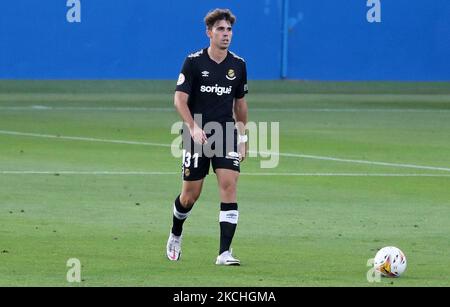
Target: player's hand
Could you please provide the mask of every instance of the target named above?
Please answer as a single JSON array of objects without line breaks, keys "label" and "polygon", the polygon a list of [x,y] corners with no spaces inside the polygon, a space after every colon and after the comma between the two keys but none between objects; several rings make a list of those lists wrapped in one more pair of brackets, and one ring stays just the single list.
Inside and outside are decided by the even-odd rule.
[{"label": "player's hand", "polygon": [[238,146],[238,152],[240,159],[241,162],[244,161],[247,155],[248,149],[248,142],[244,143],[239,143]]},{"label": "player's hand", "polygon": [[195,143],[202,144],[206,144],[207,142],[207,137],[205,132],[201,128],[196,125],[195,125],[193,129],[190,129],[190,132],[191,136]]}]

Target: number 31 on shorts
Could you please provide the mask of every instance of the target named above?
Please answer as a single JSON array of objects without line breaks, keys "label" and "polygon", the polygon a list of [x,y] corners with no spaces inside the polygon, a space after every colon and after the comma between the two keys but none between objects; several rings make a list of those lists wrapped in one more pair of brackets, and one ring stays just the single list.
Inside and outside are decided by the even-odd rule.
[{"label": "number 31 on shorts", "polygon": [[191,155],[191,153],[186,151],[187,150],[183,150],[183,162],[185,167],[188,168],[191,166],[191,160],[195,161],[194,162],[194,168],[197,168],[198,166],[198,161],[199,155],[198,153],[194,153],[194,155]]}]

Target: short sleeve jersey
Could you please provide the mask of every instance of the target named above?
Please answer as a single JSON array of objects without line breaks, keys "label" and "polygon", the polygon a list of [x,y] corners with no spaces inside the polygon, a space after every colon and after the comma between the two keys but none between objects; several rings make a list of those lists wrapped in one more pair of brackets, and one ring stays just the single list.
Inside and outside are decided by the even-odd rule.
[{"label": "short sleeve jersey", "polygon": [[203,126],[208,122],[215,121],[220,123],[233,122],[233,103],[235,98],[243,98],[248,91],[247,86],[247,74],[245,61],[240,57],[229,51],[225,59],[220,63],[213,61],[209,56],[206,48],[190,55],[186,58],[177,82],[176,91],[186,92],[189,95],[188,104],[191,114],[194,118],[194,114],[201,114]]}]

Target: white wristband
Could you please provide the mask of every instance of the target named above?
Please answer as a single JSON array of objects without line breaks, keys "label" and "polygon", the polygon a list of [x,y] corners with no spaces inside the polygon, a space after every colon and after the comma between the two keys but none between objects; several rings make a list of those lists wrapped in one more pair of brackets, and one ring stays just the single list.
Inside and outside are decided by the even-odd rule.
[{"label": "white wristband", "polygon": [[246,135],[239,135],[238,143],[246,143],[248,140],[248,136]]}]

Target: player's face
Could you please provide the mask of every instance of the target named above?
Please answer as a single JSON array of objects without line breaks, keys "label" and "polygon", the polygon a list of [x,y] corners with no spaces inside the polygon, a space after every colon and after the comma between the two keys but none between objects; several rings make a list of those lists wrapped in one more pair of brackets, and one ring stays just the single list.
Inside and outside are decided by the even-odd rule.
[{"label": "player's face", "polygon": [[228,21],[224,20],[218,20],[210,30],[207,30],[208,37],[209,37],[211,41],[211,45],[212,45],[220,49],[228,49],[229,45],[230,45],[232,36],[232,29],[231,25]]}]

